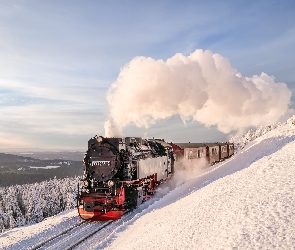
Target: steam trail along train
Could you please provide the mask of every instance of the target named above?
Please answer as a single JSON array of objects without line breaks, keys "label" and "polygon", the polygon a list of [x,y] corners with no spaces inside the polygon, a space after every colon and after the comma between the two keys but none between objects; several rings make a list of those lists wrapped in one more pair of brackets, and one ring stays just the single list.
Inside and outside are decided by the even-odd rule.
[{"label": "steam trail along train", "polygon": [[84,166],[84,173],[83,186],[79,188],[77,200],[78,210],[80,217],[86,220],[95,221],[115,220],[120,219],[124,212],[129,209],[133,209],[151,197],[155,192],[155,188],[174,174],[174,166],[181,160],[205,160],[210,164],[223,160],[234,154],[234,148],[232,143],[210,143],[206,144],[200,143],[167,143],[163,140],[159,139],[146,139],[135,137],[113,138],[105,138],[101,136],[95,136],[88,141],[88,149],[83,160]]}]

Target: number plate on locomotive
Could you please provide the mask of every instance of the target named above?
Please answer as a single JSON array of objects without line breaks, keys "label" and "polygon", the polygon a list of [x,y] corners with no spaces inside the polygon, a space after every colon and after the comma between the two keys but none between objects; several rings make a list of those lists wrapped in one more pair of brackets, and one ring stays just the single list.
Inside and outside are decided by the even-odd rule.
[{"label": "number plate on locomotive", "polygon": [[110,161],[92,161],[92,166],[110,166]]}]

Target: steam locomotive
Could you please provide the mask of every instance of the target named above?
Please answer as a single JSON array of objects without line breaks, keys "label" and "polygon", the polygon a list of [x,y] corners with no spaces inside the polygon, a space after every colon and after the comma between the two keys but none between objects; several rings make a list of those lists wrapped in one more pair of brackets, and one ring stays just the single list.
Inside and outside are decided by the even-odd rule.
[{"label": "steam locomotive", "polygon": [[81,218],[92,221],[116,220],[120,219],[126,209],[133,209],[151,197],[155,192],[155,187],[172,175],[174,171],[174,156],[171,145],[162,140],[150,139],[151,140],[136,137],[114,138],[105,138],[101,136],[95,136],[88,141],[88,149],[83,160],[84,166],[84,175],[83,184],[78,193],[78,211]]},{"label": "steam locomotive", "polygon": [[137,137],[113,138],[105,138],[101,136],[95,136],[88,141],[88,149],[83,160],[84,164],[84,176],[82,188],[78,192],[78,211],[81,218],[92,221],[116,220],[121,218],[125,210],[133,209],[151,197],[155,192],[155,188],[160,184],[173,175],[175,166],[180,166],[184,162],[190,162],[197,165],[200,162],[206,162],[209,166],[231,157],[234,153],[234,143],[167,143],[163,140],[159,139],[145,139]]}]

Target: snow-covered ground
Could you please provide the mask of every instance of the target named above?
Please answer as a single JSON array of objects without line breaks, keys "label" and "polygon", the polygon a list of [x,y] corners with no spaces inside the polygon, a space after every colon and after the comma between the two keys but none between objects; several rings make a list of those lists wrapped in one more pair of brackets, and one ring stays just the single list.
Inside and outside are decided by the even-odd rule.
[{"label": "snow-covered ground", "polygon": [[[288,123],[282,125],[251,142],[242,150],[230,159],[207,169],[190,171],[178,173],[168,186],[161,188],[157,197],[152,201],[141,206],[130,216],[126,219],[103,240],[98,242],[97,238],[92,238],[79,248],[96,249],[234,249],[295,249],[295,199],[294,195],[295,185],[295,124],[291,124],[294,120],[290,119]],[[16,228],[0,234],[0,249],[27,249],[29,245],[35,245],[43,238],[56,234],[63,229],[80,221],[75,210],[71,210],[34,225]]]},{"label": "snow-covered ground", "polygon": [[39,169],[51,169],[58,168],[61,166],[52,166],[40,167],[36,167],[30,166],[30,168]]}]

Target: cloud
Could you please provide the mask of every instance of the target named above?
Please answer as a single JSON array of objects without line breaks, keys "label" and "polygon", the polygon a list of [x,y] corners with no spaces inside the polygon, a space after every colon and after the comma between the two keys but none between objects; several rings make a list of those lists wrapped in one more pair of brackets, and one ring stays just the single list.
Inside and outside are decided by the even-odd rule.
[{"label": "cloud", "polygon": [[236,130],[242,130],[251,126],[257,126],[278,121],[288,111],[291,97],[291,92],[285,83],[276,83],[275,78],[264,73],[250,77],[244,77],[232,67],[227,59],[218,54],[214,54],[210,51],[197,50],[188,56],[177,54],[165,61],[142,57],[136,57],[122,69],[116,81],[111,85],[107,97],[110,118],[109,123],[116,127],[117,131],[122,131],[123,128],[132,123],[139,127],[148,127],[159,120],[178,115],[182,118],[183,122],[192,119],[208,126],[216,125],[219,131],[226,133]]},{"label": "cloud", "polygon": [[28,144],[30,144],[29,140],[24,139],[21,135],[16,135],[4,133],[0,132],[0,149],[4,149],[6,150],[9,148],[24,148],[28,146]]},{"label": "cloud", "polygon": [[75,106],[75,108],[68,104],[53,103],[51,102],[44,104],[44,100],[39,103],[35,103],[23,106],[17,105],[4,106],[0,104],[1,121],[0,122],[0,149],[6,150],[10,148],[55,148],[59,149],[63,148],[72,149],[82,149],[87,147],[87,140],[92,136],[103,133],[103,120],[98,120],[97,117],[103,117],[103,114],[98,112],[95,108],[91,109],[86,106]]},{"label": "cloud", "polygon": [[95,119],[93,117],[100,114],[96,111],[92,110],[86,110],[85,107],[77,107],[73,110],[68,104],[64,105],[48,103],[49,104],[36,104],[24,106],[14,106],[0,107],[2,117],[0,126],[2,131],[6,130],[15,131],[23,130],[23,135],[32,132],[45,133],[74,134],[87,134],[95,128],[94,123]]}]

